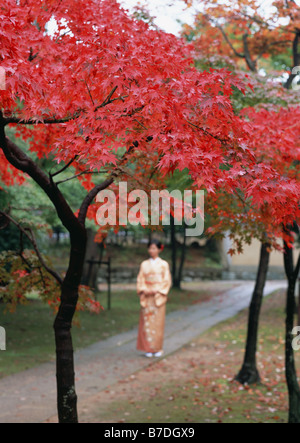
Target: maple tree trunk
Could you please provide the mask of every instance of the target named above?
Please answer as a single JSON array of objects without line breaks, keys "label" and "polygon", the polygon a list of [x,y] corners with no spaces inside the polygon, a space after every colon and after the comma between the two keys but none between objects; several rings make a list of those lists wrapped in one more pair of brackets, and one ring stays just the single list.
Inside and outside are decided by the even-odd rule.
[{"label": "maple tree trunk", "polygon": [[252,72],[257,73],[257,62],[252,59],[251,54],[249,49],[248,40],[249,35],[247,33],[243,35],[243,41],[245,60],[248,67]]},{"label": "maple tree trunk", "polygon": [[[300,32],[299,29],[296,33],[296,34],[293,41],[293,67],[295,67],[299,66],[300,62],[299,41],[300,43]],[[298,74],[295,74],[291,73],[285,85],[286,88],[289,89],[292,87],[293,82],[297,75]]]},{"label": "maple tree trunk", "polygon": [[289,423],[300,423],[300,391],[295,364],[294,351],[292,346],[292,342],[294,338],[292,334],[294,323],[295,301],[295,284],[289,283],[287,298],[286,330],[286,378],[288,387],[289,395]]},{"label": "maple tree trunk", "polygon": [[63,283],[61,295],[61,304],[54,325],[56,345],[57,393],[57,402],[59,421],[61,423],[78,423],[77,406],[77,397],[75,388],[74,355],[71,332],[73,317],[75,313],[78,300],[78,292],[81,281],[83,270],[86,245],[87,239],[86,232],[84,229],[81,236],[75,235],[71,235],[71,245],[70,262],[67,274]]},{"label": "maple tree trunk", "polygon": [[171,214],[171,237],[172,257],[172,273],[173,287],[175,288],[179,288],[177,274],[177,251],[176,234],[175,221],[173,216]]},{"label": "maple tree trunk", "polygon": [[186,256],[186,243],[187,239],[186,234],[186,228],[184,231],[184,241],[182,245],[181,253],[181,257],[180,264],[178,272],[178,281],[177,279],[178,288],[181,289],[181,285],[183,274],[184,265]]},{"label": "maple tree trunk", "polygon": [[300,278],[298,281],[298,326],[300,326]]},{"label": "maple tree trunk", "polygon": [[171,236],[172,258],[172,275],[173,287],[177,289],[181,289],[181,284],[186,254],[186,230],[184,233],[184,241],[181,247],[181,254],[179,268],[177,265],[177,258],[178,246],[176,238],[176,230],[174,217],[171,214]]},{"label": "maple tree trunk", "polygon": [[94,287],[91,283],[95,281],[96,267],[93,267],[92,272],[91,271],[89,261],[94,260],[98,261],[100,257],[101,253],[101,249],[98,243],[95,242],[95,232],[91,229],[87,229],[87,243],[85,261],[82,280],[82,284],[87,286]]},{"label": "maple tree trunk", "polygon": [[245,356],[242,368],[235,379],[242,384],[249,384],[247,385],[258,383],[261,381],[258,369],[257,368],[257,359],[256,361],[259,322],[264,290],[267,278],[270,256],[270,245],[267,243],[262,243],[261,246],[260,261],[257,276],[255,289],[252,298],[249,310],[248,327]]},{"label": "maple tree trunk", "polygon": [[289,423],[300,423],[300,389],[298,381],[295,361],[294,350],[292,344],[294,337],[292,333],[294,326],[294,321],[296,302],[295,292],[299,272],[300,256],[296,270],[294,269],[293,250],[285,242],[285,257],[284,255],[286,273],[288,280],[287,302],[286,313],[286,348],[285,352],[286,356],[285,362],[286,366],[286,378],[289,395]]}]

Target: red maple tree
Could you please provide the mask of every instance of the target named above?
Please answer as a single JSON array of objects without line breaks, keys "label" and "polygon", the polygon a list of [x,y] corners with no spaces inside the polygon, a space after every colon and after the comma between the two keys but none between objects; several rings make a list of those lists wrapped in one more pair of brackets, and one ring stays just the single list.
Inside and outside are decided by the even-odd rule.
[{"label": "red maple tree", "polygon": [[[295,237],[292,232],[300,225],[300,209],[299,205],[300,185],[300,172],[299,168],[300,156],[300,130],[299,125],[300,107],[292,106],[288,108],[266,109],[256,110],[252,108],[246,109],[242,112],[249,120],[252,127],[252,136],[249,142],[258,161],[264,164],[261,175],[257,170],[254,177],[249,169],[241,178],[239,186],[232,197],[226,192],[219,192],[211,197],[211,201],[208,210],[213,218],[213,227],[211,231],[215,233],[230,232],[230,236],[235,242],[234,250],[241,252],[244,244],[250,244],[255,237],[262,243],[260,261],[255,290],[253,295],[249,313],[248,331],[246,351],[243,366],[236,379],[243,384],[252,384],[260,381],[256,360],[256,352],[259,316],[267,274],[270,252],[274,248],[284,252],[284,262],[289,285],[287,301],[286,338],[286,374],[290,401],[289,422],[300,422],[300,401],[299,388],[292,345],[295,308],[295,294],[296,284],[300,269],[300,256],[296,265],[293,259],[293,251],[295,244]],[[255,169],[260,169],[262,165],[256,165]]]}]

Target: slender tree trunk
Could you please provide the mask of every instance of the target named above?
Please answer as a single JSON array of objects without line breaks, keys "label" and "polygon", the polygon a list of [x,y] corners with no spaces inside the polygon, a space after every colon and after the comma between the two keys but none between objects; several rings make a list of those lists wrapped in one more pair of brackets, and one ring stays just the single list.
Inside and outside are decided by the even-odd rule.
[{"label": "slender tree trunk", "polygon": [[268,273],[270,256],[270,245],[267,243],[262,243],[261,248],[260,261],[257,276],[255,289],[253,294],[249,312],[248,327],[245,356],[242,368],[236,377],[236,380],[242,384],[249,384],[247,385],[258,383],[261,381],[258,369],[257,368],[257,347],[260,313],[263,299],[263,295]]},{"label": "slender tree trunk", "polygon": [[95,281],[96,268],[95,266],[91,269],[90,265],[87,261],[94,260],[98,261],[100,257],[101,249],[98,243],[95,242],[95,232],[91,229],[87,229],[87,241],[85,261],[82,280],[82,284],[87,286],[94,287],[93,283],[91,283]]},{"label": "slender tree trunk", "polygon": [[175,221],[173,216],[171,214],[171,237],[172,257],[172,272],[173,286],[174,288],[178,288],[177,268],[177,251],[176,232]]},{"label": "slender tree trunk", "polygon": [[102,264],[104,252],[104,240],[103,240],[99,247],[100,252],[99,259],[99,266],[98,264],[95,268],[95,271],[93,275],[92,283],[91,287],[94,288],[95,288],[95,298],[97,301],[97,295],[99,291],[98,278],[98,277]]},{"label": "slender tree trunk", "polygon": [[81,236],[77,235],[71,235],[71,248],[69,268],[63,283],[61,297],[61,304],[54,325],[56,343],[57,365],[57,396],[59,423],[78,423],[77,408],[77,397],[75,387],[74,358],[71,332],[73,316],[74,316],[78,299],[78,292],[82,277],[85,253],[87,237],[85,229],[83,227]]},{"label": "slender tree trunk", "polygon": [[152,232],[153,231],[149,230],[148,235],[148,243],[151,243],[152,241]]},{"label": "slender tree trunk", "polygon": [[286,317],[286,349],[285,353],[286,355],[286,377],[289,395],[289,423],[300,423],[300,389],[298,381],[294,354],[294,350],[292,344],[294,337],[292,333],[294,326],[294,321],[296,302],[295,294],[296,284],[298,278],[300,266],[300,256],[296,268],[294,268],[293,249],[289,247],[287,243],[285,243],[285,255],[284,257],[286,274],[288,279],[288,283]]},{"label": "slender tree trunk", "polygon": [[[292,47],[293,53],[293,68],[299,66],[300,64],[300,53],[299,49],[300,35],[300,30],[298,30],[293,41],[293,49]],[[285,85],[286,88],[289,89],[292,87],[293,82],[297,75],[298,74],[291,73]]]},{"label": "slender tree trunk", "polygon": [[300,326],[300,278],[298,281],[298,326]]},{"label": "slender tree trunk", "polygon": [[178,288],[181,289],[181,285],[183,276],[183,272],[186,255],[186,243],[187,239],[186,234],[186,228],[184,231],[184,240],[181,251],[181,257],[180,264],[178,272]]},{"label": "slender tree trunk", "polygon": [[249,49],[248,40],[249,35],[247,33],[243,35],[243,39],[244,53],[245,60],[248,67],[252,72],[257,73],[257,63],[256,61],[252,59],[251,54]]},{"label": "slender tree trunk", "polygon": [[292,345],[293,337],[292,332],[294,325],[295,299],[295,286],[293,283],[289,283],[289,286],[287,296],[287,303],[286,326],[286,378],[288,387],[289,395],[289,423],[300,423],[300,391],[295,363],[294,352]]}]

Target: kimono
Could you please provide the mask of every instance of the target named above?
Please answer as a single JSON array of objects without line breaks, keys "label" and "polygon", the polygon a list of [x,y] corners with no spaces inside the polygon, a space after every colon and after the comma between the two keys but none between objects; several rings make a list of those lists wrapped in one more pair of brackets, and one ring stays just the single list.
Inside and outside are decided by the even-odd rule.
[{"label": "kimono", "polygon": [[[164,332],[165,327],[166,305],[171,285],[171,276],[168,263],[160,258],[155,260],[151,259],[144,261],[141,265],[137,281],[137,291],[140,298],[141,309],[137,345],[137,350],[149,353],[155,353],[163,350]],[[152,296],[146,296],[143,291],[147,289],[156,293]]]}]

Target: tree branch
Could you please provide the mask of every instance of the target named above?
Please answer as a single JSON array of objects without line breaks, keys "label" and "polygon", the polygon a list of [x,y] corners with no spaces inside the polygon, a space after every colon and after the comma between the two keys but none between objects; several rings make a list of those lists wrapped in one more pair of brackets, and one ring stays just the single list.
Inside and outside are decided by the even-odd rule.
[{"label": "tree branch", "polygon": [[54,173],[55,174],[50,174],[50,175],[52,178],[62,173],[70,167],[78,157],[78,155],[77,155],[60,170]]},{"label": "tree branch", "polygon": [[191,122],[187,120],[186,120],[188,124],[189,124],[195,128],[202,131],[204,134],[222,143],[227,143],[227,141],[216,136],[215,136],[208,131]]},{"label": "tree branch", "polygon": [[249,37],[248,33],[245,33],[243,36],[244,53],[244,57],[249,68],[252,72],[257,72],[257,66],[256,61],[253,61],[251,56],[248,44],[248,37]]},{"label": "tree branch", "polygon": [[106,172],[92,171],[87,170],[73,176],[61,181],[57,182],[56,183],[57,186],[61,184],[65,183],[81,176],[87,174],[97,174],[104,173]]},{"label": "tree branch", "polygon": [[[6,213],[2,211],[0,211],[1,216],[6,218],[18,228],[21,234],[27,237],[27,238],[31,243],[35,251],[40,262],[43,267],[51,276],[55,278],[57,282],[61,285],[63,284],[63,281],[59,274],[48,266],[44,260],[38,248],[36,240],[33,233],[32,229],[28,227],[24,228],[22,227],[20,223],[15,220],[9,215]],[[23,254],[21,249],[20,254],[22,259],[24,259]],[[27,261],[25,261],[27,264],[28,265]],[[28,233],[29,231],[30,235]]]},{"label": "tree branch", "polygon": [[[24,119],[12,116],[12,117],[2,117],[2,121],[5,126],[9,124],[37,125],[44,124],[50,125],[53,124],[60,124],[67,123],[74,120],[78,119],[84,111],[83,110],[79,110],[72,115],[68,117],[58,119],[56,118],[48,118],[41,117],[34,119],[32,118],[28,120],[24,120]],[[123,97],[117,98],[112,100],[111,98],[116,90],[117,90],[118,86],[115,86],[102,104],[94,108],[94,112],[110,104],[119,99],[123,99]],[[90,96],[94,104],[91,94],[90,95]],[[86,83],[89,93],[90,91]]]},{"label": "tree branch", "polygon": [[112,101],[111,99],[116,90],[117,90],[118,86],[114,87],[110,93],[101,105],[100,105],[95,108],[95,112],[101,108],[104,107],[109,104],[113,102]]},{"label": "tree branch", "polygon": [[34,54],[33,51],[32,46],[30,49],[30,53],[28,59],[29,62],[31,62],[35,60],[37,58],[38,54],[39,53]]},{"label": "tree branch", "polygon": [[232,50],[237,57],[244,58],[245,56],[245,55],[238,52],[234,47],[232,43],[221,25],[220,25],[215,21],[214,21],[212,17],[211,18],[208,14],[204,14],[204,17],[207,19],[215,26],[220,30],[225,40]]},{"label": "tree branch", "polygon": [[[21,259],[28,268],[29,270],[30,268],[31,271],[32,267],[28,260],[24,257],[23,252],[24,252],[23,237],[24,234],[21,230],[20,233],[20,249],[19,254],[21,258]],[[6,214],[2,213],[2,217],[6,217],[9,223],[9,221],[10,221]]]},{"label": "tree branch", "polygon": [[[46,117],[46,118],[42,117],[32,118],[28,120],[24,120],[24,118],[14,117],[16,116],[6,117],[2,117],[2,121],[5,127],[9,124],[35,125],[46,124],[46,125],[67,123],[74,120],[78,119],[84,112],[84,110],[79,110],[71,116],[63,118],[50,118]],[[123,100],[129,96],[122,96],[112,99],[113,94],[114,94],[118,87],[119,86],[115,86],[109,94],[102,104],[94,108],[94,112],[96,112],[100,109],[118,100]],[[94,101],[87,83],[85,82],[91,99],[94,106]]]},{"label": "tree branch", "polygon": [[86,218],[88,209],[91,204],[96,197],[98,193],[108,188],[114,181],[115,177],[111,176],[110,178],[106,180],[102,183],[93,188],[93,190],[89,192],[89,193],[84,200],[80,208],[78,219],[82,225],[83,223],[84,225]]},{"label": "tree branch", "polygon": [[134,149],[138,147],[138,143],[135,142],[122,157],[120,163],[116,167],[110,177],[102,183],[98,185],[90,191],[84,200],[80,208],[78,219],[81,224],[84,224],[86,219],[88,209],[96,197],[98,193],[108,188],[112,184],[119,174],[119,169],[128,159],[130,155],[134,150]]},{"label": "tree branch", "polygon": [[91,92],[87,82],[85,81],[86,86],[91,100],[93,105],[94,107],[95,105]]},{"label": "tree branch", "polygon": [[4,125],[2,112],[0,110],[0,146],[8,162],[17,169],[27,174],[41,187],[55,207],[58,215],[63,224],[69,232],[75,235],[81,233],[83,227],[78,222],[78,220],[66,200],[53,181],[52,178],[47,176],[32,159],[28,156],[14,143],[5,135],[5,125]]},{"label": "tree branch", "polygon": [[283,41],[273,42],[269,44],[266,44],[257,56],[255,60],[257,62],[270,47],[275,46],[279,46],[283,44],[285,45],[286,44],[291,42],[289,40],[285,40]]},{"label": "tree branch", "polygon": [[33,125],[48,124],[46,125],[57,124],[61,124],[69,122],[73,120],[75,120],[82,114],[78,112],[72,115],[72,116],[60,119],[54,118],[45,118],[41,117],[41,118],[25,120],[21,118],[15,117],[13,117],[3,118],[4,126],[11,124]]},{"label": "tree branch", "polygon": [[238,191],[235,190],[234,192],[234,196],[235,194],[243,204],[245,209],[247,206],[249,209],[253,209],[252,208],[249,203],[246,202],[238,192]]},{"label": "tree branch", "polygon": [[247,18],[256,23],[261,25],[265,28],[270,29],[268,30],[280,29],[287,33],[296,34],[297,32],[297,30],[288,29],[284,26],[280,25],[277,23],[273,25],[269,23],[269,24],[265,22],[259,18],[255,16],[247,14],[248,13],[241,12],[241,16],[242,15]]}]

